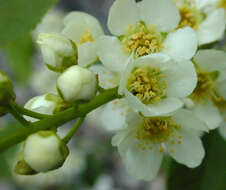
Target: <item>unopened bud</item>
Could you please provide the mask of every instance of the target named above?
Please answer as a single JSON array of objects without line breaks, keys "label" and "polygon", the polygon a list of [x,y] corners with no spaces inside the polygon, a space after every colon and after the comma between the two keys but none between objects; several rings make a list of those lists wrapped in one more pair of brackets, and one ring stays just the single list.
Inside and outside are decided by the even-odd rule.
[{"label": "unopened bud", "polygon": [[72,103],[73,102],[77,100],[89,100],[91,99],[95,96],[96,92],[96,75],[91,71],[87,69],[77,65],[73,66],[68,69],[62,74],[60,76],[57,81],[57,88],[59,93],[65,101]]},{"label": "unopened bud", "polygon": [[39,35],[37,43],[40,45],[44,61],[48,68],[56,72],[62,72],[69,67],[77,64],[77,48],[76,44],[72,41],[66,38],[64,35],[60,34],[53,34],[43,33]]},{"label": "unopened bud", "polygon": [[32,174],[42,172],[46,172],[52,170],[54,170],[62,166],[67,157],[69,153],[69,150],[67,146],[54,131],[40,131],[36,133],[29,136],[25,141],[23,147],[22,158],[24,159],[19,159],[23,161],[18,162],[15,168],[15,171],[19,174]]},{"label": "unopened bud", "polygon": [[[52,115],[61,111],[67,108],[67,106],[63,99],[59,96],[54,94],[49,93],[41,96],[37,96],[31,99],[26,103],[24,107],[29,110],[43,114]],[[24,116],[26,119],[32,122],[34,122],[38,120],[36,119],[28,116]]]},{"label": "unopened bud", "polygon": [[[4,106],[8,105],[9,101],[13,99],[15,99],[15,95],[13,90],[13,86],[11,80],[8,76],[8,75],[3,72],[4,71],[0,71],[0,106],[1,106],[5,107]],[[0,114],[1,116],[1,112]]]}]

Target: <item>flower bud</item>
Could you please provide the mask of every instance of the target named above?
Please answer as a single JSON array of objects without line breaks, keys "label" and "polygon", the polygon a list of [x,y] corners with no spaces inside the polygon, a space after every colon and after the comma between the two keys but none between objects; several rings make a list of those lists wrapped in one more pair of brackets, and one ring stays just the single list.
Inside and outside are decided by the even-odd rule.
[{"label": "flower bud", "polygon": [[[13,90],[13,86],[10,78],[2,71],[0,71],[0,106],[4,106],[3,107],[7,105],[11,99],[15,99],[15,95]],[[0,114],[1,116],[1,112]]]},{"label": "flower bud", "polygon": [[[67,108],[67,106],[65,102],[59,96],[54,94],[49,93],[41,96],[37,96],[31,99],[26,103],[24,107],[29,110],[43,114],[53,115],[54,114],[63,110]],[[32,122],[34,122],[38,120],[36,119],[28,116],[24,116],[25,118],[26,119]]]},{"label": "flower bud", "polygon": [[23,146],[22,157],[15,167],[15,171],[19,174],[32,174],[41,172],[45,172],[56,169],[62,166],[67,157],[69,153],[69,150],[67,146],[54,131],[40,131],[36,133],[29,136],[25,141]]},{"label": "flower bud", "polygon": [[43,33],[39,35],[37,43],[40,45],[44,61],[48,68],[56,72],[62,72],[69,67],[77,64],[77,47],[74,42],[68,39],[63,35],[59,34],[53,34]]},{"label": "flower bud", "polygon": [[96,78],[95,74],[91,71],[80,66],[76,65],[77,66],[73,66],[68,69],[62,74],[60,76],[57,81],[57,89],[62,98],[66,101],[71,103],[77,100],[89,100],[93,98],[95,96],[96,92]]}]

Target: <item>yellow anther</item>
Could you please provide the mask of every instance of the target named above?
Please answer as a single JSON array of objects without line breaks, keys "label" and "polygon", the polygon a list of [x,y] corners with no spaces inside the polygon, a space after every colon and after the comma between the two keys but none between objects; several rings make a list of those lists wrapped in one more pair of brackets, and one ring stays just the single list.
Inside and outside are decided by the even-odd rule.
[{"label": "yellow anther", "polygon": [[196,4],[195,1],[188,0],[184,0],[184,4],[181,6],[179,8],[181,19],[181,20],[177,28],[182,28],[186,26],[190,26],[191,27],[195,30],[197,30],[199,27],[200,23],[204,20],[205,16],[205,14],[196,8]]},{"label": "yellow anther", "polygon": [[226,0],[220,0],[217,4],[217,8],[222,8],[226,9]]},{"label": "yellow anther", "polygon": [[168,150],[171,152],[169,153],[174,153],[174,150],[172,149]]},{"label": "yellow anther", "polygon": [[145,55],[147,55],[151,53],[155,53],[161,51],[162,47],[163,49],[163,43],[162,45],[163,39],[162,34],[160,33],[155,32],[155,30],[154,26],[152,26],[146,27],[145,24],[138,22],[140,23],[137,23],[136,27],[133,27],[129,26],[126,31],[126,33],[121,40],[123,44],[122,47],[126,52],[130,54],[133,52],[135,52],[135,57],[139,57]]},{"label": "yellow anther", "polygon": [[78,46],[82,45],[84,43],[89,42],[93,42],[94,40],[92,35],[89,29],[87,28],[83,34],[81,36],[79,41]]}]

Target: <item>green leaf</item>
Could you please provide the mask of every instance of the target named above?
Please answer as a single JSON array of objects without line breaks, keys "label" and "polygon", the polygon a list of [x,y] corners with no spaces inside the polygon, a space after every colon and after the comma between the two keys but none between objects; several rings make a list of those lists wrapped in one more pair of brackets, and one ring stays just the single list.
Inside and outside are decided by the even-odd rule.
[{"label": "green leaf", "polygon": [[199,167],[192,169],[188,168],[173,161],[172,161],[170,170],[168,178],[168,190],[182,190],[180,189],[187,190],[226,190],[226,141],[223,140],[217,131],[211,131],[211,133],[204,136],[203,141],[206,152],[205,158],[203,162]]},{"label": "green leaf", "polygon": [[34,29],[36,25],[40,22],[41,19],[47,11],[50,8],[58,1],[56,0],[0,0],[0,46],[3,46],[10,42],[11,42]]},{"label": "green leaf", "polygon": [[28,81],[31,71],[31,59],[33,52],[33,44],[32,37],[29,35],[25,35],[20,38],[12,42],[5,47],[7,48],[4,48],[6,56],[7,59],[11,69],[16,80],[17,81],[22,84],[26,84]]}]

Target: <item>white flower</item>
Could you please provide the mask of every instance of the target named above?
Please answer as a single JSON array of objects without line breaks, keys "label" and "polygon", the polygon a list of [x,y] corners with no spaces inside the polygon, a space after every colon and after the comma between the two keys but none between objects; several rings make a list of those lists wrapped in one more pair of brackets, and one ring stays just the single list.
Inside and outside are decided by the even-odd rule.
[{"label": "white flower", "polygon": [[65,26],[62,32],[62,33],[74,42],[75,42],[78,47],[78,53],[79,55],[78,60],[78,64],[82,66],[86,66],[91,64],[95,62],[97,60],[96,45],[96,41],[98,37],[104,34],[103,30],[98,20],[94,17],[88,14],[81,12],[77,11],[73,11],[68,14],[64,19],[64,24]]},{"label": "white flower", "polygon": [[119,93],[124,95],[127,101],[129,106],[135,110],[141,112],[145,116],[156,116],[170,113],[175,111],[183,106],[183,102],[182,99],[191,94],[195,87],[197,83],[197,77],[195,69],[192,63],[188,60],[183,59],[179,59],[175,60],[168,56],[160,53],[158,54],[152,54],[138,58],[134,60],[132,55],[130,58],[124,73],[122,74],[119,89]]},{"label": "white flower", "polygon": [[70,40],[65,37],[64,35],[60,34],[41,33],[38,38],[37,42],[40,46],[43,57],[45,63],[48,67],[50,69],[57,72],[61,72],[65,70],[67,68],[73,65],[77,64],[77,48],[75,44]]},{"label": "white flower", "polygon": [[44,17],[43,17],[41,21],[32,33],[35,39],[37,39],[38,35],[41,33],[58,33],[62,31],[63,25],[62,21],[64,16],[64,12],[60,9],[54,9],[49,11],[48,12]]},{"label": "white flower", "polygon": [[47,171],[59,168],[64,162],[67,157],[69,153],[69,151],[67,147],[61,140],[57,135],[57,134],[52,131],[40,131],[36,133],[29,136],[26,140],[23,147],[23,158],[26,163],[34,170],[37,172],[47,172]]},{"label": "white flower", "polygon": [[[65,107],[65,103],[63,101],[60,97],[54,94],[49,93],[41,96],[38,96],[34,97],[27,102],[24,107],[29,110],[43,114],[51,115],[58,111],[59,111]],[[38,119],[33,118],[28,116],[25,116],[23,117],[29,121],[34,122],[38,120]]]},{"label": "white flower", "polygon": [[170,116],[156,117],[144,117],[136,113],[131,113],[127,118],[127,124],[124,129],[118,131],[118,133],[113,137],[112,142],[113,146],[117,146],[118,150],[127,169],[130,175],[138,179],[149,180],[153,179],[157,174],[163,158],[164,152],[166,152],[178,162],[192,168],[197,167],[201,162],[205,153],[199,135],[199,131],[206,131],[207,128],[205,124],[194,116],[192,112],[182,109]]},{"label": "white flower", "polygon": [[[89,125],[93,125],[97,127],[101,127],[105,129],[110,132],[117,130],[122,128],[125,123],[125,118],[127,113],[131,111],[131,109],[127,104],[124,98],[120,98],[122,99],[117,99],[110,102],[94,110],[90,113],[87,116],[87,121],[91,124]],[[90,68],[94,73],[98,75],[98,83],[102,88],[107,89],[119,86],[120,82],[120,77],[119,73],[115,73],[108,70],[102,65],[98,64],[96,64],[90,67]]]},{"label": "white flower", "polygon": [[116,72],[121,72],[126,66],[126,61],[133,51],[135,53],[135,57],[139,57],[147,54],[162,52],[171,56],[189,59],[195,54],[197,48],[198,42],[196,34],[190,27],[182,28],[184,29],[174,30],[177,26],[180,20],[179,12],[172,0],[144,0],[139,3],[136,3],[132,0],[115,0],[109,12],[108,27],[111,33],[118,37],[110,36],[103,36],[98,39],[98,55],[103,64],[109,69]]},{"label": "white flower", "polygon": [[181,19],[178,27],[181,28],[188,26],[192,27],[197,33],[198,37],[199,45],[201,45],[213,42],[221,39],[223,36],[225,29],[225,16],[224,9],[219,7],[215,7],[213,8],[212,4],[213,0],[176,0],[177,7],[179,8]]},{"label": "white flower", "polygon": [[91,71],[87,69],[77,65],[73,66],[72,66],[65,71],[65,72],[60,75],[57,81],[57,88],[59,93],[64,100],[71,103],[77,100],[89,100],[93,98],[95,96],[96,92],[96,75]]},{"label": "white flower", "polygon": [[226,77],[225,73],[226,69],[226,54],[222,51],[212,49],[210,50],[200,50],[194,57],[194,65],[195,63],[198,78],[198,82],[196,87],[190,97],[195,105],[189,108],[202,120],[208,125],[209,129],[214,129],[218,127],[222,120],[222,118],[220,114],[220,110],[224,109],[225,105],[224,102],[226,98]]}]

